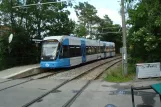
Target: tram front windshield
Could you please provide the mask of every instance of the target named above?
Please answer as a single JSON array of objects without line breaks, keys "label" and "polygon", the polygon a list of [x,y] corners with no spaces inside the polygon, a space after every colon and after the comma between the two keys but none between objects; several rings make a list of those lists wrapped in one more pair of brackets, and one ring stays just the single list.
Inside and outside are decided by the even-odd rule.
[{"label": "tram front windshield", "polygon": [[57,52],[58,46],[58,42],[53,42],[45,41],[42,46],[42,56],[53,57],[53,59],[55,59]]}]

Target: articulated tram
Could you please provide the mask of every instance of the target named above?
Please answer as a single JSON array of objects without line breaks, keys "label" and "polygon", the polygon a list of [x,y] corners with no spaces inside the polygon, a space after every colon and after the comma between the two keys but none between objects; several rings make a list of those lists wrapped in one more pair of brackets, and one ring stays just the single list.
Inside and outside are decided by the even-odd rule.
[{"label": "articulated tram", "polygon": [[43,40],[41,58],[40,67],[43,68],[64,68],[74,66],[91,61],[103,58],[111,57],[115,56],[115,44],[112,42],[108,42],[96,40],[92,40],[88,39],[75,37],[69,36],[52,36],[48,37],[45,37]]}]

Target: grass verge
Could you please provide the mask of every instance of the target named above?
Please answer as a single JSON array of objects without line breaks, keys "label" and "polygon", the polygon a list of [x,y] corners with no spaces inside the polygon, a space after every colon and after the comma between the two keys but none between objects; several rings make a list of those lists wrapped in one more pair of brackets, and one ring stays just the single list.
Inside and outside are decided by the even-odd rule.
[{"label": "grass verge", "polygon": [[127,82],[131,80],[133,80],[133,79],[136,74],[135,73],[135,66],[133,65],[128,65],[128,75],[127,76],[123,76],[122,73],[122,65],[119,65],[119,66],[107,71],[107,74],[105,78],[103,78],[107,81],[112,82]]}]

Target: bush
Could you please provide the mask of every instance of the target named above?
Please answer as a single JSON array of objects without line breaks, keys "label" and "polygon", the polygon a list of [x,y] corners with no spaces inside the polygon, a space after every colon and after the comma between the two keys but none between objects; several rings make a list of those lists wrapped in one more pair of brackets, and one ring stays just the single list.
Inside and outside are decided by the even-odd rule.
[{"label": "bush", "polygon": [[110,71],[108,71],[107,76],[105,78],[106,81],[113,82],[126,82],[132,80],[133,80],[133,79],[135,75],[135,65],[131,64],[129,64],[128,67],[128,75],[127,76],[123,76],[122,70],[122,66],[121,65],[117,68],[114,69]]}]

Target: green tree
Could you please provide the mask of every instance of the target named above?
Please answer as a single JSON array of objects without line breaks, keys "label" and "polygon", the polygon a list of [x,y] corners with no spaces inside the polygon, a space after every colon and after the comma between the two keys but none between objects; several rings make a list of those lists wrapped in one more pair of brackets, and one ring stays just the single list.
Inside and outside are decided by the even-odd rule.
[{"label": "green tree", "polygon": [[161,61],[161,52],[160,48],[161,44],[161,16],[160,10],[161,11],[160,3],[161,4],[160,0],[152,0],[154,1],[148,0],[142,0],[136,3],[134,2],[129,2],[133,4],[128,10],[129,18],[127,22],[131,27],[129,30],[128,39],[129,52],[131,56],[133,59],[137,58],[142,60],[145,62]]},{"label": "green tree", "polygon": [[[81,3],[80,1],[79,5],[74,6],[76,14],[79,20],[79,24],[77,26],[75,30],[75,33],[77,33],[77,35],[81,37],[86,37],[89,33],[93,36],[90,37],[90,39],[99,39],[104,41],[115,42],[116,44],[116,52],[118,53],[122,44],[121,32],[121,26],[119,25],[114,25],[112,21],[108,16],[109,15],[105,15],[103,19],[102,19],[96,15],[97,13],[97,11],[95,7],[87,2]],[[90,29],[90,32],[89,31]]]},{"label": "green tree", "polygon": [[88,31],[87,33],[87,30],[83,24],[77,24],[75,28],[74,33],[79,37],[85,37],[83,36],[87,35]]},{"label": "green tree", "polygon": [[[93,34],[94,30],[93,32],[93,26],[98,23],[98,21],[100,18],[96,15],[97,13],[97,11],[95,7],[87,2],[81,3],[83,2],[79,2],[79,4],[74,7],[76,14],[79,20],[80,25],[81,23],[80,27],[85,31],[82,31],[82,32],[86,31],[83,29],[85,28],[89,30],[87,30],[89,35],[90,32],[91,35],[95,35]],[[86,36],[85,34],[84,36]]]},{"label": "green tree", "polygon": [[119,51],[122,46],[122,37],[121,30],[121,26],[117,24],[113,24],[112,20],[107,16],[109,15],[105,15],[103,19],[101,19],[100,23],[100,27],[99,25],[98,30],[100,33],[98,36],[98,38],[104,41],[114,42],[115,43],[116,51],[118,54],[119,52]]},{"label": "green tree", "polygon": [[[0,55],[0,59],[9,58],[4,60],[8,61],[7,65],[12,66],[25,64],[34,63],[39,63],[40,55],[40,47],[37,47],[31,40],[31,39],[36,38],[41,39],[45,37],[46,36],[63,35],[67,35],[73,32],[75,26],[75,22],[69,19],[68,16],[70,13],[66,8],[72,4],[59,3],[42,5],[29,6],[29,7],[12,8],[12,6],[18,5],[17,0],[12,0],[12,2],[9,0],[3,0],[0,4],[1,24],[3,24],[3,26],[9,26],[11,30],[14,35],[13,40],[11,44],[4,45],[4,43],[0,43],[3,44],[3,48],[1,49],[6,50],[10,45],[11,51],[12,52],[7,52],[10,54],[6,54],[7,51],[1,53],[4,55]],[[26,4],[33,4],[38,2],[39,1],[33,0],[27,0]],[[42,0],[42,2],[46,2],[49,0]]]}]

